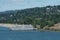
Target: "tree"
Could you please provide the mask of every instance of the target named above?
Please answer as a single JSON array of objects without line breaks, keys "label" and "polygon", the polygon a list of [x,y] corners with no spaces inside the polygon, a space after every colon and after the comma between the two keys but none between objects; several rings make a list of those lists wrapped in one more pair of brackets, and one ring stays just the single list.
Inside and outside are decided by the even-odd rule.
[{"label": "tree", "polygon": [[24,23],[25,24],[32,24],[32,18],[30,17],[26,17]]}]

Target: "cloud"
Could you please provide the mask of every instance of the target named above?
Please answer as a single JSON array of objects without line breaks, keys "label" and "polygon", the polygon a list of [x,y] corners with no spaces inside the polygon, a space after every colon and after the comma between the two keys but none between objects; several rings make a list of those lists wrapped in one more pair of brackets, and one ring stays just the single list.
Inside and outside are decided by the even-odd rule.
[{"label": "cloud", "polygon": [[14,2],[20,1],[22,0],[11,0]]},{"label": "cloud", "polygon": [[20,2],[24,2],[26,0],[10,0],[13,2],[17,2],[15,3]]},{"label": "cloud", "polygon": [[19,5],[24,3],[26,1],[24,0],[9,0],[10,4],[18,5],[19,3]]}]

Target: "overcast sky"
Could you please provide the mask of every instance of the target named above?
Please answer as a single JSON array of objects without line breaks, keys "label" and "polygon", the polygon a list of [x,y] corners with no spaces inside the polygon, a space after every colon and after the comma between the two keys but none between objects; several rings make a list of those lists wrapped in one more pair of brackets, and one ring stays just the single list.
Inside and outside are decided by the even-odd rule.
[{"label": "overcast sky", "polygon": [[0,0],[0,11],[4,11],[11,10],[15,10],[22,9],[35,7],[41,7],[49,5],[53,6],[54,5],[60,5],[60,0]]}]

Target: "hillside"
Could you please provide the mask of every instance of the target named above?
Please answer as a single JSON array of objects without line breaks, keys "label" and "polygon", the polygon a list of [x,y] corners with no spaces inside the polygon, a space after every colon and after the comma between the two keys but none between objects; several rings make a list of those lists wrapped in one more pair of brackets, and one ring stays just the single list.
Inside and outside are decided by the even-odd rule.
[{"label": "hillside", "polygon": [[45,27],[47,24],[49,27],[52,26],[57,23],[60,23],[60,5],[56,5],[58,6],[52,6],[40,7],[30,8],[19,10],[12,10],[10,11],[0,12],[0,23],[11,23],[24,24],[31,24],[35,26],[36,28],[36,25],[40,25],[41,28]]}]

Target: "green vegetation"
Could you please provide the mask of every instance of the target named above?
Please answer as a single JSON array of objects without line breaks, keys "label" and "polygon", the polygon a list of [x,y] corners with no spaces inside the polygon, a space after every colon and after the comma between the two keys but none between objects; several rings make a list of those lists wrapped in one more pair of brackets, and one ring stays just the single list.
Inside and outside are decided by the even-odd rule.
[{"label": "green vegetation", "polygon": [[60,23],[60,5],[56,5],[58,6],[52,6],[40,7],[30,8],[21,10],[17,10],[11,11],[13,10],[10,11],[0,12],[0,23],[11,23],[24,24],[31,24],[35,26],[36,28],[36,25],[40,25],[41,29],[42,28],[48,25],[49,27],[52,26],[57,23]]}]

